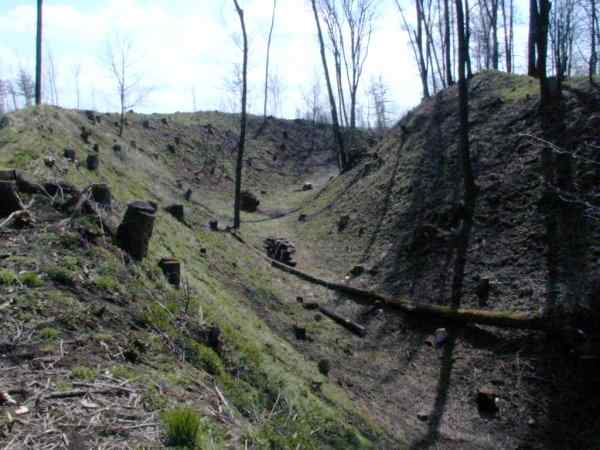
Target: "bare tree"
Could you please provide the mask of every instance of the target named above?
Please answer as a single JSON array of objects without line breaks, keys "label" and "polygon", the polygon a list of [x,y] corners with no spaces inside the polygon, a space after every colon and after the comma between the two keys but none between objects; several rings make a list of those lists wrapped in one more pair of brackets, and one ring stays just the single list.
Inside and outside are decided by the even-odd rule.
[{"label": "bare tree", "polygon": [[18,108],[17,95],[16,89],[15,91],[14,85],[10,80],[6,80],[5,82],[7,91],[11,98],[13,103],[13,110],[17,110]]},{"label": "bare tree", "polygon": [[235,188],[234,213],[234,229],[239,229],[241,224],[240,215],[243,157],[246,133],[246,123],[247,119],[246,114],[247,84],[248,50],[248,42],[244,17],[244,11],[239,7],[238,0],[234,0],[235,7],[239,17],[243,39],[243,68],[241,105],[240,134],[236,169]]},{"label": "bare tree", "polygon": [[275,24],[276,14],[277,0],[273,0],[272,14],[271,23],[268,36],[266,57],[265,72],[264,96],[263,117],[263,124],[267,123],[266,122],[267,114],[268,98],[269,90],[270,74],[269,70],[270,66],[270,55],[272,39]]},{"label": "bare tree", "polygon": [[373,0],[342,0],[342,7],[349,34],[349,53],[345,48],[343,53],[345,65],[345,69],[350,92],[350,129],[356,128],[356,117],[357,95],[366,60],[368,55],[371,38],[374,28],[376,17],[376,2]]},{"label": "bare tree", "polygon": [[548,33],[550,21],[550,13],[551,5],[549,0],[530,0],[529,5],[529,28],[528,51],[528,74],[540,79],[542,98],[542,103],[549,100],[546,80],[547,74],[547,59]]},{"label": "bare tree", "polygon": [[326,122],[326,109],[323,104],[321,79],[316,77],[309,88],[303,95],[304,111],[300,113],[300,118],[309,121],[311,128],[311,150],[315,151],[316,145],[317,128],[319,123]]},{"label": "bare tree", "polygon": [[450,11],[449,0],[444,0],[444,41],[443,39],[444,47],[445,64],[446,76],[446,84],[449,86],[453,85],[451,50],[452,52],[451,38],[450,15]]},{"label": "bare tree", "polygon": [[325,50],[325,47],[323,35],[316,3],[316,0],[311,0],[312,7],[318,35],[322,63],[328,91],[331,111],[333,129],[338,149],[338,153],[337,157],[338,161],[338,166],[341,172],[347,171],[348,167],[347,156],[345,150],[344,140],[342,135],[338,118],[337,110],[334,92],[332,86]]},{"label": "bare tree", "polygon": [[8,91],[6,83],[4,80],[0,79],[0,114],[4,114],[8,109],[7,102],[8,95]]},{"label": "bare tree", "polygon": [[514,0],[504,0],[500,0],[501,4],[503,23],[504,44],[505,50],[505,62],[506,70],[509,74],[513,72],[514,62],[514,17],[515,13],[514,6]]},{"label": "bare tree", "polygon": [[536,40],[537,58],[536,73],[540,80],[541,102],[542,108],[545,109],[551,104],[551,95],[547,79],[547,59],[548,37],[551,5],[550,0],[538,0],[539,4],[538,11],[538,15],[536,23]]},{"label": "bare tree", "polygon": [[381,75],[377,78],[372,78],[368,93],[371,98],[371,102],[374,109],[376,121],[375,125],[376,129],[379,133],[383,133],[388,126],[388,106],[390,102],[388,89],[383,80]]},{"label": "bare tree", "polygon": [[16,81],[16,94],[23,98],[26,107],[32,106],[33,102],[35,99],[35,86],[33,80],[31,76],[22,66],[19,70],[18,75]]},{"label": "bare tree", "polygon": [[275,73],[270,75],[269,88],[269,95],[270,109],[272,114],[277,116],[281,113],[282,101],[284,90],[284,85],[280,77]]},{"label": "bare tree", "polygon": [[305,108],[305,112],[300,116],[314,125],[321,120],[324,113],[324,110],[322,98],[322,88],[321,81],[317,76],[310,87],[303,95],[303,100]]},{"label": "bare tree", "polygon": [[416,10],[416,27],[411,26],[399,1],[400,0],[395,0],[395,2],[399,11],[405,28],[408,33],[412,51],[418,68],[422,86],[423,97],[427,99],[430,95],[428,75],[429,65],[426,56],[426,49],[427,45],[424,45],[423,27],[427,25],[424,24],[424,15],[422,12],[423,4],[422,0],[415,0]]},{"label": "bare tree", "polygon": [[[235,113],[241,110],[241,102],[243,86],[243,64],[238,62],[233,63],[231,72],[224,77],[222,82],[223,84],[224,95],[221,100],[223,109],[231,113]],[[248,108],[248,97],[251,93],[247,85],[247,96],[246,94]]]},{"label": "bare tree", "polygon": [[462,0],[455,0],[456,8],[458,48],[458,64],[459,116],[460,123],[458,149],[462,165],[465,203],[465,215],[457,243],[457,253],[454,270],[452,289],[452,306],[458,306],[461,297],[469,238],[471,230],[477,191],[470,158],[469,135],[469,116],[468,79],[466,75],[467,56],[468,50],[465,31],[465,20]]},{"label": "bare tree", "polygon": [[549,27],[550,44],[552,49],[551,54],[554,67],[554,71],[557,78],[562,81],[571,74],[573,59],[573,45],[575,40],[576,26],[576,4],[575,0],[554,0],[553,7]]},{"label": "bare tree", "polygon": [[590,51],[589,72],[588,70],[589,81],[593,83],[593,78],[597,73],[598,58],[597,54],[598,40],[598,29],[600,28],[598,18],[597,4],[596,0],[590,0],[590,16],[591,22],[590,43],[591,47]]},{"label": "bare tree", "polygon": [[57,82],[57,74],[52,51],[49,48],[46,53],[45,73],[45,78],[47,82],[47,86],[44,88],[47,92],[46,96],[48,103],[55,105],[59,105],[59,100]]},{"label": "bare tree", "polygon": [[113,42],[109,41],[107,47],[107,56],[110,72],[115,82],[117,91],[119,98],[120,109],[119,136],[123,135],[126,111],[135,107],[142,103],[152,89],[141,85],[141,75],[137,71],[137,55],[131,40],[118,37]]},{"label": "bare tree", "polygon": [[486,67],[487,69],[491,68],[495,70],[499,70],[499,50],[498,27],[498,23],[499,5],[498,0],[480,0],[480,4],[482,9],[482,24],[484,24],[483,35],[484,33],[483,39],[485,40],[486,58]]},{"label": "bare tree", "polygon": [[36,48],[36,71],[35,94],[35,104],[39,106],[42,102],[42,54],[43,26],[43,0],[37,0],[37,25]]},{"label": "bare tree", "polygon": [[[436,23],[440,26],[439,17],[435,16],[440,12],[434,5],[434,0],[415,0],[416,12],[416,26],[412,26],[408,20],[404,11],[400,4],[399,0],[394,0],[401,15],[404,26],[408,33],[414,56],[418,67],[423,88],[423,95],[426,99],[430,94],[438,91],[440,84],[445,87],[448,83],[448,73],[444,71],[444,61],[440,62],[438,54],[438,47],[445,51],[446,46],[445,37],[445,33],[442,32],[441,42],[436,41],[434,32],[436,27]],[[448,41],[448,49],[450,44]]]},{"label": "bare tree", "polygon": [[78,64],[73,68],[73,74],[75,90],[76,100],[76,107],[79,111],[80,107],[80,99],[81,101],[80,95],[81,93],[80,88],[80,84],[81,66],[82,65]]},{"label": "bare tree", "polygon": [[537,38],[538,16],[539,16],[537,0],[529,0],[529,17],[528,40],[528,75],[535,77],[537,76],[537,55],[536,48]]},{"label": "bare tree", "polygon": [[[357,97],[359,86],[368,54],[371,39],[376,19],[376,0],[320,0],[320,11],[328,30],[329,42],[334,59],[340,115],[346,125],[352,130],[356,128],[356,117]],[[346,99],[349,99],[349,105],[346,105]]]}]

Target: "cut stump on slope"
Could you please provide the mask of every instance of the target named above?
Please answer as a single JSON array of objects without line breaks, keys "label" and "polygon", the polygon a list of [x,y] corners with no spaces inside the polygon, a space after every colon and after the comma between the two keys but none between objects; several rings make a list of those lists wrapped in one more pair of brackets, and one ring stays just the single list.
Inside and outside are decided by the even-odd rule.
[{"label": "cut stump on slope", "polygon": [[21,201],[17,193],[16,188],[16,184],[12,182],[8,181],[0,181],[0,217],[4,217],[8,216],[14,212],[24,209]]},{"label": "cut stump on slope", "polygon": [[159,261],[159,266],[163,272],[169,283],[174,287],[179,288],[181,284],[181,265],[180,261],[174,258],[164,258]]},{"label": "cut stump on slope", "polygon": [[152,236],[157,208],[156,204],[150,202],[136,201],[129,204],[122,222],[117,231],[117,242],[120,248],[124,249],[134,259],[139,261],[147,256],[149,243]]}]

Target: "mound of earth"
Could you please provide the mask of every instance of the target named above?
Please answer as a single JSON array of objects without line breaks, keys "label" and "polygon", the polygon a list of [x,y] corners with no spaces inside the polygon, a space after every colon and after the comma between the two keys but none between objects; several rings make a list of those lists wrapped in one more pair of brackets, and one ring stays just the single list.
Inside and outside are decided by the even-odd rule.
[{"label": "mound of earth", "polygon": [[[600,395],[596,394],[600,359],[596,322],[588,321],[566,337],[471,326],[466,327],[401,316],[381,306],[362,305],[344,295],[318,291],[321,301],[334,305],[339,313],[368,329],[366,339],[348,339],[343,353],[327,348],[338,342],[339,336],[323,337],[321,347],[303,346],[315,359],[329,359],[342,384],[398,436],[405,436],[413,448],[472,448],[593,449],[600,445],[596,432],[600,425],[594,412],[600,405]],[[597,316],[599,259],[598,186],[600,179],[600,93],[583,80],[565,83],[562,101],[561,128],[546,130],[539,114],[538,80],[492,72],[477,75],[470,83],[470,138],[473,164],[479,190],[465,273],[462,307],[540,314],[546,312],[577,318]],[[332,181],[295,215],[252,230],[260,236],[283,235],[297,242],[297,267],[326,279],[426,304],[446,305],[450,302],[457,234],[463,218],[461,165],[457,153],[459,116],[456,87],[431,97],[406,115],[358,167]],[[478,392],[491,386],[497,394],[499,411],[491,415],[477,409]],[[572,153],[571,188],[559,187],[565,171],[561,162],[565,153]],[[434,336],[443,327],[450,337],[438,348]],[[549,206],[545,192],[559,192],[560,202]],[[545,179],[544,150],[550,150],[550,175]],[[562,129],[557,145],[546,140]]]}]

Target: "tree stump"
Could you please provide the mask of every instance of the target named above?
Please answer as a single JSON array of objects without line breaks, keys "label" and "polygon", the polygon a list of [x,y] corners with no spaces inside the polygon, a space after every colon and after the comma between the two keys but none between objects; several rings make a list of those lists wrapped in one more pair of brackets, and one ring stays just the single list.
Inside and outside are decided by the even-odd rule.
[{"label": "tree stump", "polygon": [[175,204],[169,206],[165,208],[166,211],[174,217],[180,222],[184,223],[185,221],[185,217],[184,206],[180,204]]},{"label": "tree stump", "polygon": [[16,189],[15,183],[11,182],[6,182],[2,181],[0,184],[0,217],[10,216],[9,215],[16,211],[22,210],[23,206],[17,194]]},{"label": "tree stump", "polygon": [[101,205],[106,207],[110,207],[112,202],[112,197],[110,189],[107,184],[94,184],[91,188],[92,199],[97,203]]},{"label": "tree stump", "polygon": [[99,156],[96,154],[89,154],[87,158],[87,166],[88,170],[93,171],[97,170],[99,166]]},{"label": "tree stump", "polygon": [[76,153],[75,149],[69,148],[65,148],[64,151],[64,157],[72,161],[74,161],[76,158]]},{"label": "tree stump", "polygon": [[181,263],[177,259],[173,258],[164,258],[159,262],[159,266],[162,270],[169,283],[174,287],[179,288],[181,283]]},{"label": "tree stump", "polygon": [[142,201],[136,201],[129,204],[122,222],[119,226],[117,232],[117,242],[118,246],[130,254],[133,259],[140,261],[147,255],[149,243],[152,236],[153,228],[155,220],[157,207],[156,204]]},{"label": "tree stump", "polygon": [[257,197],[252,193],[248,191],[242,191],[240,195],[240,210],[247,212],[256,212],[260,203]]},{"label": "tree stump", "polygon": [[340,232],[344,231],[347,227],[350,221],[350,217],[347,215],[342,215],[338,221],[337,228],[338,228],[338,232]]},{"label": "tree stump", "polygon": [[92,135],[92,132],[86,127],[82,127],[81,130],[81,137],[84,142],[84,143],[89,144],[89,139]]}]

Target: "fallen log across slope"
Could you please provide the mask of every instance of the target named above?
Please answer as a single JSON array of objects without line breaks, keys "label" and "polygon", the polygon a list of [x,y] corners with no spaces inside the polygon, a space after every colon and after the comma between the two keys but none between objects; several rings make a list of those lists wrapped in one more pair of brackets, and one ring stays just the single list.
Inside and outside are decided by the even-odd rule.
[{"label": "fallen log across slope", "polygon": [[407,314],[418,315],[455,322],[494,326],[505,328],[547,331],[559,331],[570,325],[568,316],[553,316],[541,314],[532,314],[523,312],[501,311],[461,308],[453,308],[449,306],[431,305],[414,302],[401,298],[393,298],[377,293],[325,280],[268,258],[273,267],[296,276],[304,280],[364,301],[380,304],[397,309]]}]

